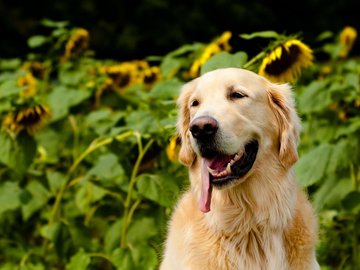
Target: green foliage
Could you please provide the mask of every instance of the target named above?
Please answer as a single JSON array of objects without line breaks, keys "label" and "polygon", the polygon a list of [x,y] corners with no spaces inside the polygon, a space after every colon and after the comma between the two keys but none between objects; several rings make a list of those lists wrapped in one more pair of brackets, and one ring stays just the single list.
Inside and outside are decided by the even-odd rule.
[{"label": "green foliage", "polygon": [[[94,59],[91,52],[84,47],[70,47],[69,42],[76,31],[67,29],[67,23],[46,20],[42,23],[54,31],[48,36],[34,36],[29,41],[29,47],[43,50],[39,55],[31,53],[28,60],[0,60],[0,113],[3,125],[0,136],[0,269],[157,269],[168,218],[180,192],[187,183],[187,171],[176,162],[170,161],[165,150],[175,130],[176,112],[176,99],[180,86],[189,79],[189,68],[207,45],[198,43],[183,46],[163,57],[151,57],[149,61],[152,67],[158,66],[162,74],[149,83],[138,68],[136,80],[130,80],[121,63],[134,68],[135,62],[123,63]],[[360,214],[360,172],[359,168],[360,94],[359,80],[360,64],[354,59],[343,60],[332,58],[329,62],[316,64],[298,83],[295,93],[303,123],[302,141],[300,149],[301,158],[295,168],[300,183],[307,188],[319,212],[322,232],[318,249],[321,264],[329,269],[350,269],[359,264],[360,236],[359,226]],[[241,51],[232,53],[220,52],[211,57],[201,68],[201,73],[224,67],[248,67],[254,69],[263,52],[248,61],[248,55]],[[13,119],[8,123],[7,117],[39,104],[50,109],[51,118],[45,121],[42,129],[14,129],[10,124],[20,124]],[[245,39],[260,37],[274,39],[284,37],[272,31],[241,35]],[[35,86],[34,94],[27,90]],[[26,83],[18,83],[26,77]],[[39,114],[33,121],[41,119]],[[324,73],[324,66],[330,71]]]},{"label": "green foliage", "polygon": [[225,52],[220,52],[212,57],[212,58],[203,65],[201,69],[201,74],[220,68],[232,67],[241,68],[244,66],[247,61],[247,54],[243,52],[239,52],[234,54],[232,54]]},{"label": "green foliage", "polygon": [[[303,121],[302,142],[300,149],[301,157],[295,168],[300,183],[308,188],[319,213],[321,230],[318,252],[319,259],[325,269],[355,269],[360,263],[359,247],[360,233],[359,229],[360,213],[359,205],[360,175],[360,138],[359,134],[360,130],[360,87],[359,83],[360,65],[356,59],[342,60],[336,59],[316,65],[308,75],[310,83],[297,86],[298,108]],[[332,51],[332,58],[336,55],[336,51]]]}]

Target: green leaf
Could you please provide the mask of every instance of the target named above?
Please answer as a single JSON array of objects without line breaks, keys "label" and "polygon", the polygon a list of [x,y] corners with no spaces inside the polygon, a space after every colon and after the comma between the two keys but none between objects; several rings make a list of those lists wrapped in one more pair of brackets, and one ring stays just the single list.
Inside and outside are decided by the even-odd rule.
[{"label": "green leaf", "polygon": [[136,269],[140,269],[155,270],[157,265],[158,265],[158,257],[154,249],[145,244],[137,245],[137,246],[131,250],[133,259],[135,262]]},{"label": "green leaf", "polygon": [[48,163],[53,164],[58,163],[59,159],[61,156],[63,150],[66,150],[64,146],[67,137],[64,133],[60,133],[56,130],[49,127],[47,127],[40,132],[36,134],[35,133],[35,138],[39,147],[39,148],[43,149],[45,154],[42,161],[48,164]]},{"label": "green leaf", "polygon": [[158,203],[163,206],[168,207],[172,206],[176,200],[177,196],[179,192],[179,188],[175,181],[172,181],[173,177],[169,175],[153,174],[143,174],[138,177],[137,186],[139,193],[145,197]]},{"label": "green leaf", "polygon": [[81,248],[76,254],[71,257],[70,264],[69,262],[66,266],[66,270],[86,270],[88,267],[91,261],[91,258],[89,254],[85,253],[84,249]]},{"label": "green leaf", "polygon": [[115,186],[120,186],[126,179],[125,171],[119,162],[118,158],[115,154],[107,153],[100,156],[93,167],[87,172],[87,177],[95,177],[101,181],[104,186],[114,187]]},{"label": "green leaf", "polygon": [[41,23],[42,25],[50,28],[62,28],[66,27],[69,23],[66,21],[54,21],[46,18],[41,21]]},{"label": "green leaf", "polygon": [[204,49],[204,44],[200,43],[195,43],[193,44],[189,44],[182,46],[174,51],[171,52],[164,57],[162,62],[160,66],[161,72],[166,78],[171,78],[175,76],[182,68],[186,68],[191,64],[191,60],[188,59],[190,54],[192,56]]},{"label": "green leaf", "polygon": [[345,209],[347,210],[356,212],[360,210],[360,192],[358,191],[352,191],[342,200],[342,204]]},{"label": "green leaf", "polygon": [[50,189],[53,194],[56,194],[65,183],[67,179],[66,180],[66,176],[62,173],[56,171],[52,171],[48,170],[47,172],[46,170],[46,177],[47,177]]},{"label": "green leaf", "polygon": [[128,249],[118,248],[114,250],[114,251],[112,254],[112,262],[115,267],[120,270],[131,270],[136,269],[134,261],[132,257],[131,251]]},{"label": "green leaf", "polygon": [[123,221],[122,219],[118,219],[118,220],[111,224],[106,232],[104,240],[105,242],[105,252],[107,253],[111,253],[116,247],[120,245],[120,241],[121,231]]},{"label": "green leaf", "polygon": [[297,177],[298,182],[303,186],[306,187],[316,183],[323,179],[326,175],[327,167],[329,159],[331,155],[332,150],[332,146],[324,143],[314,148],[301,157],[299,161],[295,166],[295,170]]},{"label": "green leaf", "polygon": [[5,262],[5,263],[0,265],[0,270],[11,270],[18,269],[18,264],[16,264],[9,262]]},{"label": "green leaf", "polygon": [[85,181],[80,187],[77,191],[75,197],[75,201],[78,208],[84,213],[88,212],[89,211],[92,204],[100,200],[106,195],[109,193],[107,190],[88,181]]},{"label": "green leaf", "polygon": [[21,189],[19,188],[17,183],[7,181],[7,182],[4,183],[0,185],[0,215],[6,211],[11,210],[17,209],[20,205],[20,201],[19,197],[21,193]]},{"label": "green leaf", "polygon": [[183,82],[182,82],[177,79],[173,79],[171,80],[163,81],[155,85],[152,89],[150,93],[150,97],[159,100],[163,100],[161,101],[168,99],[173,100],[177,98],[179,94],[181,86],[183,85]]},{"label": "green leaf", "polygon": [[334,35],[333,32],[329,31],[325,31],[321,33],[316,39],[317,41],[321,41],[331,38],[333,38]]},{"label": "green leaf", "polygon": [[58,222],[56,222],[56,223],[44,225],[40,230],[40,233],[44,238],[49,240],[53,242],[56,242],[60,233],[62,224]]},{"label": "green leaf", "polygon": [[30,183],[26,186],[26,190],[31,194],[31,198],[26,204],[22,204],[22,215],[24,220],[28,220],[34,213],[42,209],[47,203],[47,202],[51,196],[50,192],[38,181],[34,179],[32,179]]},{"label": "green leaf", "polygon": [[[62,85],[65,85],[75,87],[79,89],[81,87],[83,82],[87,79],[89,78],[88,72],[88,68],[85,68],[86,66],[80,68],[74,69],[69,69],[67,65],[67,64],[64,65],[65,67],[59,70],[59,80]],[[80,90],[84,90],[82,89],[80,89]]]},{"label": "green leaf", "polygon": [[140,111],[133,111],[127,116],[125,120],[126,122],[126,126],[131,130],[133,130],[140,133],[141,134],[147,134],[156,133],[159,129],[160,131],[161,127],[156,119],[153,114],[148,111],[142,110],[138,110]]},{"label": "green leaf", "polygon": [[201,74],[203,74],[210,71],[221,68],[233,67],[240,68],[247,62],[247,54],[244,52],[239,52],[235,54],[231,54],[227,52],[222,52],[215,55],[206,62],[201,68]]},{"label": "green leaf", "polygon": [[21,133],[15,138],[10,137],[6,132],[0,132],[0,162],[4,164],[14,171],[16,175],[21,176],[25,173],[32,162],[35,156],[36,152],[36,143],[34,139],[26,133]]},{"label": "green leaf", "polygon": [[345,84],[350,86],[355,89],[357,93],[358,92],[360,91],[359,74],[350,73],[345,75]]},{"label": "green leaf", "polygon": [[93,238],[88,236],[92,234],[91,233],[89,226],[85,226],[84,222],[79,220],[80,221],[74,221],[70,223],[69,223],[67,227],[70,233],[72,241],[72,244],[77,248],[79,248],[84,247],[90,250],[93,243],[92,242]]},{"label": "green leaf", "polygon": [[248,40],[255,38],[272,38],[276,39],[280,37],[281,35],[274,31],[259,31],[261,32],[256,32],[249,34],[244,34],[238,35],[242,38]]},{"label": "green leaf", "polygon": [[327,208],[334,208],[339,207],[342,199],[352,190],[351,181],[346,178],[339,179],[338,175],[333,174],[326,177],[326,178],[319,188],[313,196],[314,204],[316,206],[317,210],[321,210],[326,207]]},{"label": "green leaf", "polygon": [[347,136],[353,134],[355,134],[359,129],[360,131],[360,117],[354,117],[348,120],[350,121],[345,125],[341,126],[338,127],[336,131],[335,138],[337,139],[341,137],[346,135]]},{"label": "green leaf", "polygon": [[49,40],[46,36],[36,35],[37,36],[33,36],[28,39],[28,46],[31,48],[36,48],[41,46],[48,42]]},{"label": "green leaf", "polygon": [[125,113],[117,111],[115,112],[109,110],[101,109],[102,110],[97,110],[90,113],[86,118],[86,122],[90,128],[94,129],[97,134],[100,135],[105,135],[120,119],[124,117]]},{"label": "green leaf", "polygon": [[16,58],[12,59],[0,59],[0,70],[13,70],[19,68],[21,64],[21,60],[19,58]]},{"label": "green leaf", "polygon": [[156,235],[157,235],[158,232],[156,227],[154,218],[150,217],[142,217],[138,219],[137,219],[131,223],[127,234],[127,243],[134,245],[138,245],[142,243],[146,243],[147,240],[152,237]]},{"label": "green leaf", "polygon": [[154,249],[153,249],[147,245],[138,245],[128,249],[124,249],[118,248],[113,252],[112,257],[112,263],[119,269],[123,270],[144,269],[151,270],[156,269],[158,262],[157,255]]},{"label": "green leaf", "polygon": [[166,56],[165,57],[169,56],[173,57],[177,56],[176,57],[187,55],[195,52],[198,51],[202,50],[204,48],[204,44],[200,43],[194,43],[192,44],[188,44],[184,45],[177,49],[171,52]]},{"label": "green leaf", "polygon": [[26,264],[20,268],[14,268],[12,269],[28,270],[44,270],[46,269],[44,265],[40,263],[35,263],[35,264],[30,262],[26,262]]},{"label": "green leaf", "polygon": [[9,111],[12,107],[10,100],[3,99],[1,100],[0,101],[0,115],[3,112]]},{"label": "green leaf", "polygon": [[73,106],[77,105],[84,101],[90,97],[91,93],[90,91],[81,90],[77,90],[63,86],[57,86],[48,97],[48,102],[51,109],[52,117],[51,121],[54,122],[64,117],[69,113],[69,109]]},{"label": "green leaf", "polygon": [[173,57],[165,57],[162,62],[160,66],[161,73],[166,77],[169,78],[173,77],[183,66],[184,64],[184,60],[182,59],[177,58]]},{"label": "green leaf", "polygon": [[9,97],[13,95],[18,95],[22,89],[21,88],[17,86],[16,80],[8,80],[6,81],[0,85],[0,98],[4,98]]},{"label": "green leaf", "polygon": [[298,99],[299,109],[302,113],[307,113],[320,112],[325,109],[328,109],[329,105],[333,102],[331,97],[331,93],[328,88],[328,80],[323,80],[321,81],[315,81],[311,83],[311,84],[304,88],[303,92]]},{"label": "green leaf", "polygon": [[349,157],[352,153],[354,148],[349,145],[349,143],[348,139],[342,139],[334,145],[333,146],[329,160],[327,172],[328,175],[332,174],[341,169],[347,168],[349,165],[349,161],[350,161]]}]

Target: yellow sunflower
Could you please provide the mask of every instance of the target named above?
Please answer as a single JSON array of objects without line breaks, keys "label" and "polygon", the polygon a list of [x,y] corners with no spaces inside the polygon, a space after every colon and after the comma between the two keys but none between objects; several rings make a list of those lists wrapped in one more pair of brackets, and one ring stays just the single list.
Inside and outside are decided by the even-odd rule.
[{"label": "yellow sunflower", "polygon": [[211,57],[218,53],[222,51],[230,51],[231,49],[231,45],[230,47],[229,41],[232,35],[232,33],[228,31],[226,31],[218,38],[212,42],[207,46],[205,48],[198,59],[196,59],[190,68],[189,75],[192,79],[193,78],[197,77],[200,73],[201,66],[205,64]]},{"label": "yellow sunflower", "polygon": [[136,67],[133,65],[126,63],[110,66],[107,68],[106,73],[111,80],[112,80],[112,84],[116,90],[121,91],[135,82],[136,78]]},{"label": "yellow sunflower", "polygon": [[339,54],[340,57],[342,58],[346,58],[351,50],[357,37],[357,32],[355,28],[348,26],[344,28],[340,34],[340,38],[339,36],[341,46],[342,48]]},{"label": "yellow sunflower", "polygon": [[44,126],[46,122],[50,117],[49,109],[45,106],[41,105],[36,105],[20,109],[14,112],[8,114],[3,120],[3,124],[7,129],[16,134],[24,130],[30,134],[33,134]]},{"label": "yellow sunflower", "polygon": [[104,84],[103,88],[109,89],[111,88],[117,91],[121,92],[131,85],[138,83],[145,83],[146,87],[153,83],[159,78],[160,70],[156,67],[150,67],[147,61],[139,60],[135,60],[133,61],[125,62],[118,64],[107,66],[103,66],[99,68],[99,73],[108,77]]},{"label": "yellow sunflower", "polygon": [[112,79],[108,78],[106,78],[102,85],[99,87],[97,89],[95,93],[95,106],[97,107],[99,106],[101,101],[101,97],[105,94],[104,93],[113,91],[114,90],[114,83]]},{"label": "yellow sunflower", "polygon": [[227,31],[223,33],[215,42],[220,48],[223,51],[230,51],[231,49],[231,45],[230,47],[229,40],[231,39],[232,33],[229,31]]},{"label": "yellow sunflower", "polygon": [[300,74],[302,69],[311,66],[313,58],[312,51],[309,47],[300,41],[296,39],[291,39],[284,42],[277,46],[273,49],[264,57],[259,69],[259,75],[266,77],[270,80],[274,82],[294,82]]},{"label": "yellow sunflower", "polygon": [[25,75],[17,79],[17,86],[25,88],[20,92],[20,96],[27,98],[27,97],[31,97],[35,95],[37,91],[36,85],[37,81],[33,75],[30,72]]},{"label": "yellow sunflower", "polygon": [[30,72],[33,76],[34,77],[38,79],[44,79],[46,75],[47,71],[46,67],[41,63],[39,62],[33,61],[35,62],[28,62],[24,64],[21,68],[21,70],[25,70]]},{"label": "yellow sunflower", "polygon": [[142,81],[147,88],[151,87],[153,84],[161,79],[161,72],[159,67],[155,66],[145,69],[142,73]]},{"label": "yellow sunflower", "polygon": [[355,101],[355,106],[356,108],[360,108],[360,98],[357,98]]},{"label": "yellow sunflower", "polygon": [[179,137],[178,136],[174,136],[170,138],[170,141],[166,149],[166,153],[169,160],[173,162],[176,162],[178,159],[178,155],[180,147]]},{"label": "yellow sunflower", "polygon": [[75,30],[71,36],[70,37],[65,46],[64,60],[67,60],[80,55],[81,54],[88,48],[89,40],[89,34],[87,30],[81,28],[76,30]]},{"label": "yellow sunflower", "polygon": [[147,61],[141,60],[135,60],[130,62],[126,62],[123,64],[126,64],[134,66],[138,72],[144,71],[145,70],[149,68],[149,63]]}]

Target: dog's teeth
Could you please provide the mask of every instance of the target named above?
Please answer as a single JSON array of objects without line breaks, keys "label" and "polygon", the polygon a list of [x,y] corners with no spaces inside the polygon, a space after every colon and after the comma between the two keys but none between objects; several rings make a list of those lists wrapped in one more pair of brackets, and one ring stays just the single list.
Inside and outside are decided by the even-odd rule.
[{"label": "dog's teeth", "polygon": [[208,172],[212,175],[215,176],[217,175],[215,174],[217,174],[215,170],[214,170],[209,167],[207,167]]},{"label": "dog's teeth", "polygon": [[226,169],[226,171],[229,175],[231,172],[231,165],[232,164],[228,163]]},{"label": "dog's teeth", "polygon": [[235,155],[233,161],[234,159],[234,162],[238,161],[240,158],[241,157],[237,154]]}]

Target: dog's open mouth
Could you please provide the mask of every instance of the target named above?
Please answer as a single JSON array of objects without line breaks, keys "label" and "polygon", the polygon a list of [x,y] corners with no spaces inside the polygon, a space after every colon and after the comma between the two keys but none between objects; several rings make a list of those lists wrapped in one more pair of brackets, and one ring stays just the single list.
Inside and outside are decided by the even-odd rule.
[{"label": "dog's open mouth", "polygon": [[202,165],[201,174],[202,182],[200,204],[200,210],[203,212],[209,212],[210,210],[212,187],[214,186],[219,188],[228,185],[244,176],[252,167],[256,159],[258,148],[258,141],[250,141],[244,148],[234,155],[226,155],[220,154],[211,159],[202,158]]}]

